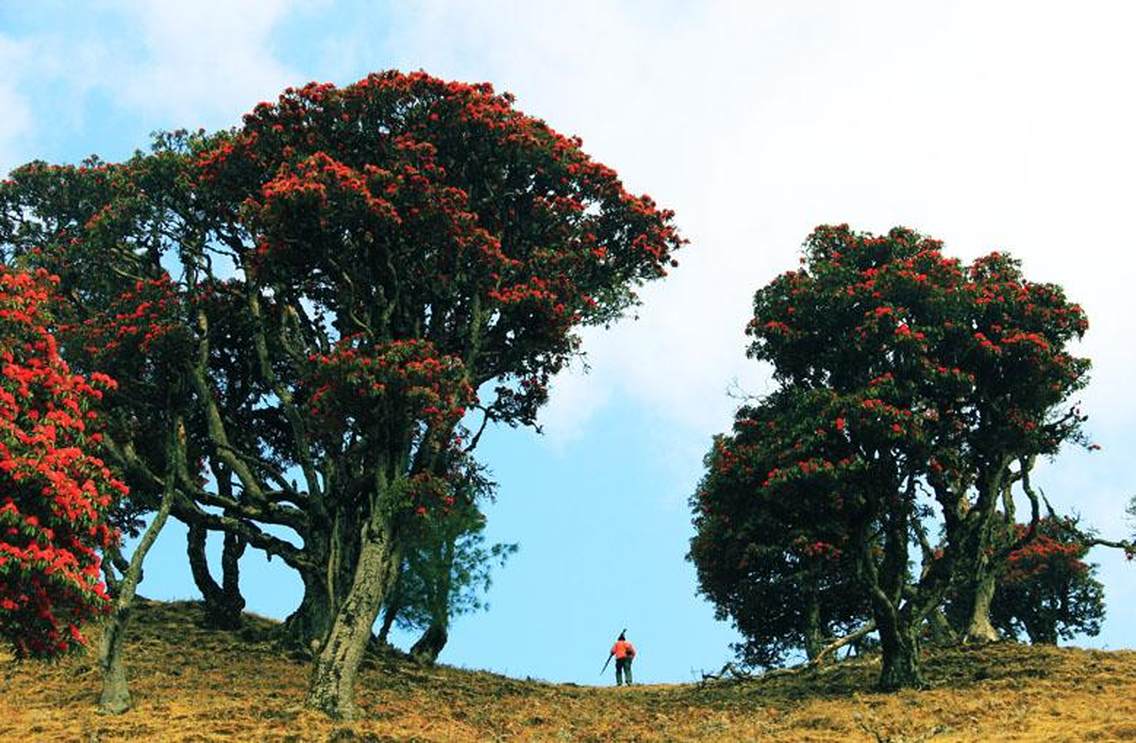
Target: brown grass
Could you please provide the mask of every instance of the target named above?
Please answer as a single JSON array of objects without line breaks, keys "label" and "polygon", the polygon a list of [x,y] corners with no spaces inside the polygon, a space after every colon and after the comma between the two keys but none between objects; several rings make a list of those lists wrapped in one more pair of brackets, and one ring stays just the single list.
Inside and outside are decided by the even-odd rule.
[{"label": "brown grass", "polygon": [[1136,740],[1136,653],[1000,645],[936,651],[925,662],[929,689],[881,695],[871,689],[879,664],[871,659],[741,682],[605,688],[549,684],[442,667],[424,669],[392,656],[368,659],[358,693],[366,718],[354,723],[337,723],[303,709],[307,663],[281,654],[265,639],[273,623],[253,616],[239,634],[200,629],[200,608],[193,603],[142,602],[135,617],[128,657],[135,708],[122,716],[101,716],[95,710],[99,679],[92,655],[79,655],[53,664],[0,662],[0,740],[69,741],[167,740],[378,741],[750,741],[1035,741]]}]

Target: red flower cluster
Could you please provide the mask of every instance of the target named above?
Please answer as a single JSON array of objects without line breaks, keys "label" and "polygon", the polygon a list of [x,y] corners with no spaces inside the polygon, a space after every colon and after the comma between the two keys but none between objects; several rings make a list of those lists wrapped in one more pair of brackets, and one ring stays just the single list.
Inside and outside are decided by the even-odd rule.
[{"label": "red flower cluster", "polygon": [[798,547],[799,551],[805,556],[813,558],[822,558],[834,560],[841,556],[842,550],[827,542],[821,541],[808,542],[805,540],[800,540]]},{"label": "red flower cluster", "polygon": [[128,490],[93,453],[98,448],[97,415],[92,408],[115,383],[104,375],[76,376],[58,355],[55,340],[48,329],[48,305],[54,279],[41,270],[33,275],[0,268],[0,519],[0,635],[12,644],[19,656],[51,656],[84,643],[79,624],[107,607],[108,599],[100,579],[99,549],[111,545],[118,536],[106,523],[106,512]]},{"label": "red flower cluster", "polygon": [[[1077,573],[1086,571],[1089,567],[1082,560],[1088,550],[1082,543],[1062,538],[1044,532],[1036,534],[1032,540],[1009,555],[1007,561],[1006,573],[1003,580],[1009,583],[1023,583],[1049,572]],[[1016,524],[1014,530],[1016,535],[1020,537],[1025,533],[1026,525]]]},{"label": "red flower cluster", "polygon": [[178,336],[184,321],[180,296],[167,273],[158,278],[138,281],[115,297],[106,312],[95,315],[76,325],[61,326],[60,333],[67,340],[75,339],[89,356],[104,364],[108,358],[123,355],[129,358],[153,355],[167,349],[162,346],[163,342]]},{"label": "red flower cluster", "polygon": [[451,356],[439,356],[430,342],[417,340],[393,341],[375,348],[360,348],[353,345],[358,339],[348,338],[332,354],[309,356],[311,367],[308,385],[312,391],[309,398],[310,413],[325,429],[338,433],[354,422],[363,429],[377,422],[390,422],[391,416],[405,416],[433,425],[454,424],[464,415],[466,407],[477,400],[460,360]]},{"label": "red flower cluster", "polygon": [[[564,331],[579,318],[601,311],[587,283],[613,269],[634,282],[665,275],[674,251],[684,243],[670,223],[674,213],[659,209],[650,197],[628,194],[612,169],[593,161],[580,150],[580,139],[561,136],[543,122],[513,109],[513,96],[496,94],[491,85],[448,82],[420,73],[375,73],[344,89],[321,83],[285,91],[275,103],[261,103],[246,117],[244,129],[199,155],[196,162],[203,185],[243,201],[263,253],[291,268],[306,268],[314,277],[326,272],[324,249],[338,262],[351,250],[364,262],[410,268],[421,264],[421,278],[443,286],[458,275],[483,279],[479,290],[490,300],[510,304],[540,300],[542,316]],[[500,181],[501,172],[529,173],[524,188]],[[535,279],[543,281],[553,297],[532,293]]]},{"label": "red flower cluster", "polygon": [[[999,430],[999,442],[1013,449],[1052,452],[1061,440],[1076,439],[1077,421],[1060,428],[1046,425],[1047,416],[1083,384],[1088,362],[1063,352],[1067,344],[1081,335],[1087,325],[1080,307],[1068,302],[1059,286],[1026,282],[1015,259],[996,252],[965,266],[942,255],[940,243],[900,227],[883,236],[859,234],[842,225],[818,228],[807,240],[802,268],[780,276],[759,292],[746,332],[753,340],[749,354],[772,363],[790,378],[814,376],[816,369],[863,367],[859,373],[876,375],[868,383],[862,410],[882,413],[878,427],[856,430],[894,443],[896,436],[928,441],[927,436],[954,436],[971,425],[975,406],[987,408],[980,417],[985,426]],[[916,425],[907,425],[913,408],[920,410]],[[863,378],[853,375],[843,383]]]}]

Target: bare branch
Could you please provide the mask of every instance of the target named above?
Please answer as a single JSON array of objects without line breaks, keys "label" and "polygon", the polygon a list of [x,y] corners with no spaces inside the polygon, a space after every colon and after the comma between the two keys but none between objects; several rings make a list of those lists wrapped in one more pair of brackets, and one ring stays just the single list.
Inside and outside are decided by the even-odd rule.
[{"label": "bare branch", "polygon": [[270,556],[275,555],[281,557],[286,564],[298,570],[313,570],[318,568],[299,548],[287,541],[265,533],[247,521],[230,516],[210,513],[203,510],[189,497],[179,492],[179,498],[175,501],[173,513],[180,520],[186,523],[197,523],[211,530],[222,531],[234,534],[244,539],[251,545],[265,552]]},{"label": "bare branch", "polygon": [[876,630],[876,624],[875,620],[871,620],[852,632],[830,643],[823,648],[809,661],[809,665],[818,665],[829,655],[844,647],[857,641]]},{"label": "bare branch", "polygon": [[483,411],[483,418],[479,426],[477,431],[463,451],[465,453],[471,452],[477,445],[481,437],[487,426],[487,424],[490,419],[490,412],[488,408],[479,405],[478,408]]}]

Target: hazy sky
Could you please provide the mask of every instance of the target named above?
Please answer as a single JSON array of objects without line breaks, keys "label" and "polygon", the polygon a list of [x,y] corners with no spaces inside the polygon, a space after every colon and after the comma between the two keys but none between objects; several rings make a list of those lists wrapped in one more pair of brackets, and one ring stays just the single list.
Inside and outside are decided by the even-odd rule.
[{"label": "hazy sky", "polygon": [[[632,191],[647,192],[675,212],[690,243],[672,277],[646,291],[638,320],[585,335],[589,366],[558,378],[542,421],[546,433],[499,431],[487,434],[481,453],[502,485],[490,518],[490,535],[522,546],[490,591],[492,610],[457,622],[442,661],[555,680],[594,683],[614,633],[625,625],[641,651],[635,674],[644,681],[680,681],[727,661],[733,634],[695,594],[694,572],[683,560],[691,530],[686,499],[695,487],[711,436],[731,425],[731,387],[753,394],[768,390],[767,371],[745,359],[743,331],[753,291],[797,262],[799,244],[815,224],[843,222],[871,232],[906,224],[945,241],[947,252],[967,259],[997,248],[1021,257],[1028,278],[1061,283],[1087,310],[1092,326],[1081,350],[1095,365],[1083,402],[1099,452],[1067,451],[1038,477],[1049,498],[1117,539],[1133,531],[1122,510],[1133,491],[1136,395],[1132,388],[1135,230],[1128,225],[1136,198],[1136,98],[1134,94],[1136,6],[1129,3],[747,2],[730,3],[444,2],[138,2],[0,3],[0,170],[34,158],[71,162],[93,152],[115,160],[146,144],[153,129],[231,127],[257,102],[310,79],[348,84],[369,72],[393,67],[493,85],[516,94],[518,107],[583,140],[588,153],[617,169]],[[1113,552],[1099,551],[1109,611],[1102,635],[1083,644],[1115,648],[1136,646],[1134,567]],[[288,570],[249,552],[243,585],[251,610],[281,618],[299,601],[299,581]],[[195,596],[184,555],[184,531],[174,525],[165,532],[147,565],[142,594],[162,598]]]}]

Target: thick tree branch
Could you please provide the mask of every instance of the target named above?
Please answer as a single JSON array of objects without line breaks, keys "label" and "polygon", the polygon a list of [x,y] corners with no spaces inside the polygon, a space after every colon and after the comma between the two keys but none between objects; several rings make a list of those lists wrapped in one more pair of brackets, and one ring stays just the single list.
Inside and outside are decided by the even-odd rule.
[{"label": "thick tree branch", "polygon": [[235,455],[242,458],[251,467],[261,470],[268,479],[276,483],[281,488],[277,491],[265,491],[261,494],[266,500],[275,501],[287,500],[301,507],[305,506],[309,500],[307,496],[296,488],[284,473],[261,457],[257,457],[229,445],[217,444],[225,447]]},{"label": "thick tree branch", "polygon": [[275,504],[266,500],[253,502],[228,498],[208,491],[197,485],[189,471],[182,471],[177,474],[181,491],[189,494],[201,504],[221,508],[240,517],[287,526],[303,535],[307,530],[309,525],[306,514],[297,508]]},{"label": "thick tree branch", "polygon": [[318,568],[303,551],[285,540],[267,534],[247,521],[223,514],[216,514],[205,511],[189,497],[179,492],[179,497],[175,500],[173,513],[180,520],[187,523],[195,523],[212,530],[223,531],[237,535],[244,539],[251,545],[265,552],[282,558],[286,564],[298,570],[313,570]]},{"label": "thick tree branch", "polygon": [[877,629],[875,620],[871,620],[852,632],[830,643],[820,650],[809,663],[809,665],[819,665],[829,655],[834,653],[841,648],[856,642]]},{"label": "thick tree branch", "polygon": [[209,331],[208,319],[204,311],[199,310],[197,314],[198,336],[198,356],[188,364],[189,376],[198,398],[204,409],[208,433],[218,456],[237,477],[246,492],[254,499],[265,501],[261,484],[245,461],[236,454],[227,434],[220,409],[215,399],[205,371],[208,367],[209,353],[208,337]]},{"label": "thick tree branch", "polygon": [[[270,555],[277,555],[295,569],[314,569],[302,551],[286,541],[265,533],[247,521],[229,516],[213,514],[203,510],[194,500],[179,489],[171,510],[175,517],[186,523],[197,523],[211,529],[231,532],[245,539],[248,543]],[[167,478],[156,476],[135,453],[132,445],[119,445],[110,436],[104,436],[104,442],[111,453],[128,472],[142,479],[150,486],[165,491]],[[185,477],[176,478],[184,484]]]},{"label": "thick tree branch", "polygon": [[304,475],[309,492],[318,495],[321,491],[313,459],[313,453],[304,420],[294,402],[291,392],[278,378],[273,368],[268,349],[267,334],[258,292],[255,288],[250,287],[246,294],[246,302],[253,321],[254,333],[254,348],[261,376],[274,392],[292,431],[292,449]]},{"label": "thick tree branch", "polygon": [[[1035,462],[1035,456],[1021,459],[1019,474],[1023,490],[1030,502],[1031,510],[1031,520],[1026,533],[1011,543],[1008,547],[1000,551],[998,559],[1003,559],[1011,553],[1032,541],[1036,535],[1040,519],[1040,500],[1038,495],[1031,486],[1030,473]],[[1008,514],[1011,518],[1012,524],[1012,514]]]}]

